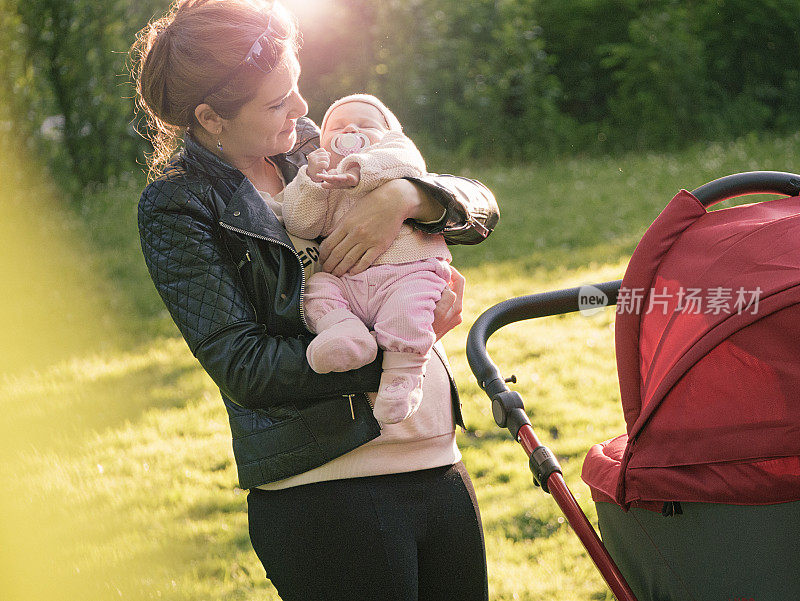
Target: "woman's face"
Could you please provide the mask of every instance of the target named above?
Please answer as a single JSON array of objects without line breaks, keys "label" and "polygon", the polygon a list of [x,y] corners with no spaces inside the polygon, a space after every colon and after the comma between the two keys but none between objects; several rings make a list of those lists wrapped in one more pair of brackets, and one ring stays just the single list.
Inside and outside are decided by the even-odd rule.
[{"label": "woman's face", "polygon": [[298,81],[300,73],[300,65],[294,53],[288,53],[274,70],[264,76],[263,84],[259,87],[255,97],[243,106],[236,117],[223,120],[223,132],[220,137],[224,154],[237,162],[263,158],[291,150],[296,141],[295,127],[297,119],[307,114],[308,107],[298,90]]}]

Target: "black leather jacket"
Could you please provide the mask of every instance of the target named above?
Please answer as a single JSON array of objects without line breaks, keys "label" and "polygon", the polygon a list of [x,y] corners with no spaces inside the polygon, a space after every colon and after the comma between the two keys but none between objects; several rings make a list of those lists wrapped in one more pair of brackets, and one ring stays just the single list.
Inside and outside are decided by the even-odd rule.
[{"label": "black leather jacket", "polygon": [[[377,390],[380,376],[380,358],[368,366],[345,373],[317,374],[308,365],[304,354],[311,338],[301,310],[305,282],[301,261],[284,229],[247,178],[187,135],[184,148],[172,161],[164,174],[145,188],[139,204],[139,228],[143,254],[156,287],[190,349],[220,389],[229,417],[241,488],[249,488],[310,470],[377,437],[380,431],[364,393]],[[418,180],[446,206],[445,219],[424,229],[441,232],[450,242],[472,244],[485,238],[497,222],[498,212],[492,193],[475,181],[449,176],[431,176]],[[273,157],[287,182],[293,179],[309,151],[318,147],[318,129],[309,119],[298,121],[298,143],[290,153]],[[458,421],[463,422],[454,390]]]}]

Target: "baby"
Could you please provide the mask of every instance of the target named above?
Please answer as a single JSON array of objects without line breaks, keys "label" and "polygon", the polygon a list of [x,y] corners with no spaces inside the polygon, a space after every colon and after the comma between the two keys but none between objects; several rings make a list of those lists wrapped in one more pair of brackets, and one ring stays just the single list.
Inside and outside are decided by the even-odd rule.
[{"label": "baby", "polygon": [[[391,246],[363,273],[338,277],[320,271],[309,278],[304,305],[307,323],[317,335],[306,350],[309,364],[318,374],[355,369],[375,360],[378,345],[383,351],[382,374],[373,414],[381,423],[397,423],[412,415],[422,401],[422,380],[435,338],[432,326],[434,308],[449,280],[451,255],[442,236],[424,233],[405,224]],[[342,98],[329,107],[322,121],[321,148],[308,155],[308,164],[284,190],[282,212],[287,231],[300,238],[311,239],[329,235],[337,223],[360,197],[392,179],[426,174],[425,162],[413,143],[405,136],[395,115],[375,96],[357,94]]]}]

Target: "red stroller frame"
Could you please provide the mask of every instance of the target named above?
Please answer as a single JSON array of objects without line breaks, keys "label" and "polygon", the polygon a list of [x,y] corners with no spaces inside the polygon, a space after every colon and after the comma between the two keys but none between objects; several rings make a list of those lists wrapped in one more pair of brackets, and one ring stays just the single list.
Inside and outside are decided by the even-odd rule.
[{"label": "red stroller frame", "polygon": [[[525,412],[521,396],[507,387],[506,383],[516,381],[514,377],[504,378],[488,355],[486,347],[489,336],[502,327],[518,321],[579,311],[579,287],[509,299],[490,308],[479,316],[468,335],[466,352],[469,365],[479,384],[491,400],[494,419],[500,428],[507,428],[527,453],[535,484],[553,496],[618,601],[636,601],[634,594],[564,481],[559,464],[553,453],[539,441]],[[715,180],[696,189],[691,193],[706,207],[740,195],[764,193],[794,196],[800,194],[800,176],[791,173],[762,171],[736,174]],[[607,296],[609,305],[616,305],[622,280],[593,285]]]}]

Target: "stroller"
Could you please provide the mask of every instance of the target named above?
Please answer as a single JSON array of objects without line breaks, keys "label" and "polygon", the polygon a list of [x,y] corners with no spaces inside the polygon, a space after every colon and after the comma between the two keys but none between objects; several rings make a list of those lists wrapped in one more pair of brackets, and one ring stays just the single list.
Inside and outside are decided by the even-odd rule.
[{"label": "stroller", "polygon": [[[800,598],[800,196],[800,176],[781,172],[750,172],[728,176],[675,196],[647,231],[634,252],[623,280],[506,300],[482,313],[469,332],[466,356],[478,382],[491,399],[494,420],[520,442],[527,453],[535,483],[552,494],[618,601],[673,601],[696,600],[788,601]],[[489,335],[512,322],[583,310],[588,303],[617,304],[616,355],[626,433],[591,448],[583,464],[582,479],[589,485],[597,510],[602,543],[564,481],[557,459],[534,433],[519,394],[511,390],[485,350]],[[755,193],[790,195],[781,199],[707,212],[706,207],[733,197]]]}]

